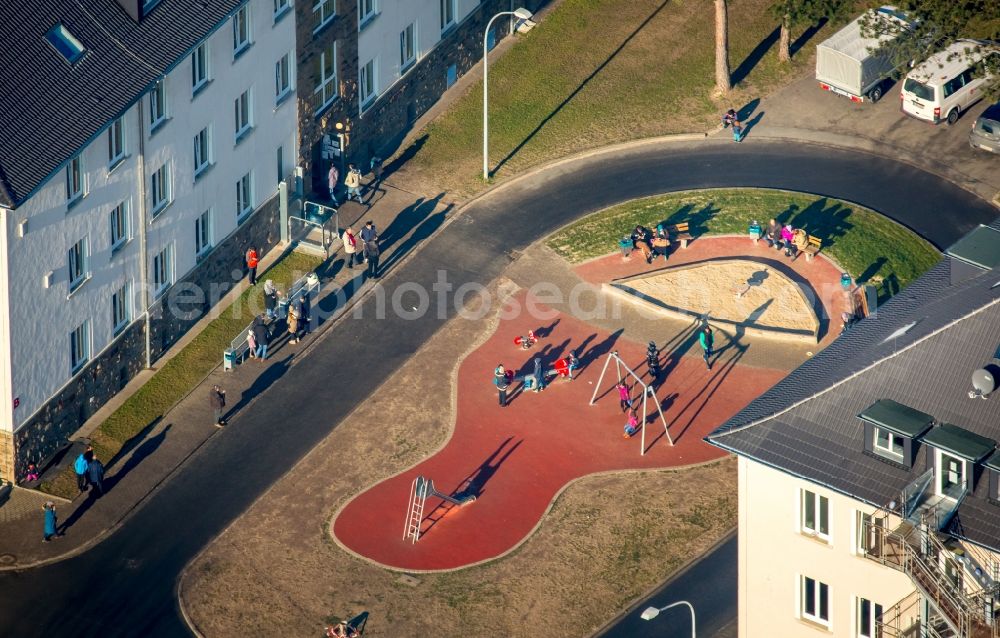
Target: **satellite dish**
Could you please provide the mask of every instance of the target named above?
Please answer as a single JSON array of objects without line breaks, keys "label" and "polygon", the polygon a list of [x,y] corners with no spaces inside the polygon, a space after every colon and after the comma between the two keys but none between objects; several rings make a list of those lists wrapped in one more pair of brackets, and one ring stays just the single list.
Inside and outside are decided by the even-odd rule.
[{"label": "satellite dish", "polygon": [[996,388],[996,380],[991,372],[986,369],[977,369],[972,376],[972,383],[975,390],[980,396],[986,396],[993,392]]}]

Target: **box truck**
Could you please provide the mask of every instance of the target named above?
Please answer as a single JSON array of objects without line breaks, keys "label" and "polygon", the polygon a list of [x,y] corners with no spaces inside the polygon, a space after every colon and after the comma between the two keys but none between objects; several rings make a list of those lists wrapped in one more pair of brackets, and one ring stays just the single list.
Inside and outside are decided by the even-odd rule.
[{"label": "box truck", "polygon": [[[894,40],[898,32],[890,29],[888,33],[873,37],[863,37],[861,23],[865,16],[863,14],[828,39],[817,46],[816,55],[816,77],[822,89],[842,95],[860,104],[866,100],[877,102],[894,79],[899,65],[895,65],[886,53],[873,54],[869,51]],[[871,10],[866,14],[877,20],[892,21],[896,27],[906,29],[910,24],[906,16],[889,5]]]}]

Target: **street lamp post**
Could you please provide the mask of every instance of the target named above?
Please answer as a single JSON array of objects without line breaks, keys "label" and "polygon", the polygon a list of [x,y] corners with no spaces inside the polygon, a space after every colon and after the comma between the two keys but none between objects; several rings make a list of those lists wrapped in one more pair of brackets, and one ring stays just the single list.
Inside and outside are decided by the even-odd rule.
[{"label": "street lamp post", "polygon": [[523,7],[512,11],[499,12],[489,20],[484,31],[483,44],[484,55],[483,56],[484,69],[483,106],[483,179],[488,181],[489,177],[488,150],[488,71],[487,50],[489,31],[493,21],[500,17],[507,15],[512,15],[522,20],[527,20],[531,18],[533,14]]},{"label": "street lamp post", "polygon": [[693,606],[687,601],[679,601],[661,608],[651,607],[646,608],[641,614],[641,618],[644,620],[651,620],[656,617],[662,612],[674,607],[682,605],[686,605],[689,609],[691,614],[691,637],[696,638],[696,625],[695,612]]}]

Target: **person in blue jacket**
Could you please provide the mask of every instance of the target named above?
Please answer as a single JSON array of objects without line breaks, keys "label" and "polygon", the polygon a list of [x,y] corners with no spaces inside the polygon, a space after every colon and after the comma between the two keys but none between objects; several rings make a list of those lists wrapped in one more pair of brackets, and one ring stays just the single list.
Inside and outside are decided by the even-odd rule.
[{"label": "person in blue jacket", "polygon": [[82,452],[76,459],[74,463],[74,470],[76,475],[78,488],[80,492],[86,491],[88,486],[87,472],[88,472],[89,463],[86,456],[86,452]]},{"label": "person in blue jacket", "polygon": [[44,529],[43,542],[49,542],[52,537],[56,536],[57,531],[57,515],[55,507],[55,503],[51,501],[47,501],[43,506],[44,518]]},{"label": "person in blue jacket", "polygon": [[714,337],[710,326],[706,325],[699,333],[699,341],[700,345],[703,350],[703,358],[706,364],[707,369],[711,370],[710,358],[713,353]]}]

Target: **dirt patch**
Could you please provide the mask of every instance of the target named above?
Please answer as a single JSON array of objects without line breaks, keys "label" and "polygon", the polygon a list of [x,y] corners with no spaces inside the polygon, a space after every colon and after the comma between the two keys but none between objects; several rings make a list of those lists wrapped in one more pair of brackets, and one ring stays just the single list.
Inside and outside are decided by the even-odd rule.
[{"label": "dirt patch", "polygon": [[[209,636],[281,635],[320,636],[325,623],[365,611],[371,613],[366,636],[473,636],[510,635],[579,636],[592,632],[678,567],[705,550],[732,528],[736,521],[735,461],[731,458],[692,469],[594,476],[573,483],[558,498],[534,535],[514,552],[500,560],[462,571],[416,575],[416,582],[358,559],[339,549],[326,533],[333,511],[359,491],[410,466],[442,446],[453,429],[454,382],[443,387],[440,376],[426,370],[450,370],[453,376],[463,355],[454,344],[467,344],[470,351],[491,334],[495,319],[487,321],[452,320],[353,415],[337,426],[332,433],[194,561],[182,578],[182,598],[196,629]],[[403,511],[398,524],[402,535]]]}]

